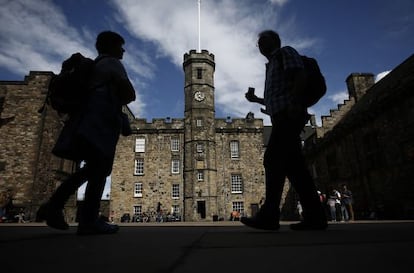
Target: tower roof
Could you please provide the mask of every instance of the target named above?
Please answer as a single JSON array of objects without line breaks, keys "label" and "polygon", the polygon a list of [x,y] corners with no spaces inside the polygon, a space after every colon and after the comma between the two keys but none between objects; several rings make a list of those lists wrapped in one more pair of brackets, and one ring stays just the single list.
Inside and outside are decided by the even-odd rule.
[{"label": "tower roof", "polygon": [[200,52],[197,52],[194,48],[187,53],[184,54],[184,58],[183,67],[187,66],[188,64],[195,63],[208,63],[214,67],[215,67],[215,63],[214,58],[215,58],[214,54],[208,52],[210,51],[206,50],[205,49]]}]

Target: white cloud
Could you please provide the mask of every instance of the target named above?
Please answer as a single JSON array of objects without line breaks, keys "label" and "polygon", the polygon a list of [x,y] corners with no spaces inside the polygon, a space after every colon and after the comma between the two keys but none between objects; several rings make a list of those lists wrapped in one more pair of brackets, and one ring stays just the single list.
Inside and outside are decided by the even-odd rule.
[{"label": "white cloud", "polygon": [[[6,1],[8,0],[0,0],[1,7],[0,12],[0,66],[7,69],[14,74],[26,75],[29,71],[53,71],[55,74],[59,72],[62,61],[70,56],[73,52],[80,52],[87,57],[94,58],[96,54],[94,46],[96,34],[85,26],[80,29],[71,26],[60,8],[49,0],[38,1],[22,0]],[[129,50],[127,50],[125,62],[132,77],[136,79],[138,90],[146,83],[140,79],[152,78],[154,66],[145,53],[135,48],[131,45],[127,45]],[[138,94],[138,100],[131,107],[135,113],[141,113],[145,106]],[[135,58],[128,58],[128,52],[133,52]]]},{"label": "white cloud", "polygon": [[349,99],[349,96],[348,91],[343,91],[336,93],[327,97],[334,102],[336,104],[340,104],[344,103],[344,101]]},{"label": "white cloud", "polygon": [[[252,7],[252,2],[245,0],[213,0],[202,1],[201,26],[201,45],[215,55],[216,66],[215,81],[217,110],[225,115],[243,116],[251,110],[258,117],[265,117],[260,112],[260,106],[246,101],[243,94],[249,86],[255,86],[258,94],[262,94],[264,79],[264,59],[259,53],[255,45],[258,31],[271,28],[276,29],[281,35],[285,43],[289,43],[300,50],[311,47],[316,41],[309,39],[296,38],[293,18],[280,23],[277,8],[287,1],[278,1],[255,3]],[[89,57],[95,56],[93,30],[84,25],[78,29],[70,24],[59,6],[50,0],[37,1],[21,0],[8,1],[0,0],[0,66],[18,74],[26,74],[31,70],[49,71],[58,72],[63,59],[78,51]],[[155,79],[155,71],[161,68],[155,66],[158,57],[166,58],[181,69],[184,53],[197,47],[198,39],[197,1],[184,0],[176,1],[152,0],[112,0],[112,6],[118,10],[116,15],[109,9],[105,18],[115,18],[124,25],[131,35],[154,46],[151,50],[138,48],[127,40],[124,62],[138,92],[137,101],[129,105],[136,115],[143,116],[146,104],[140,90],[150,88],[147,81]]]},{"label": "white cloud", "polygon": [[375,81],[376,82],[378,82],[379,81],[391,72],[392,71],[386,71],[382,72],[377,75],[376,74]]},{"label": "white cloud", "polygon": [[[216,103],[217,108],[223,113],[238,116],[245,116],[247,112],[252,111],[259,117],[263,117],[259,106],[248,102],[244,99],[244,94],[249,86],[256,87],[258,94],[262,94],[264,79],[264,65],[265,59],[261,56],[256,47],[257,33],[264,29],[277,28],[282,37],[286,32],[286,39],[303,48],[311,46],[315,41],[294,39],[295,32],[291,31],[292,21],[285,25],[279,24],[277,10],[268,3],[256,6],[253,10],[250,1],[222,0],[202,1],[201,22],[201,47],[207,49],[215,55],[216,67],[215,77]],[[138,2],[133,0],[112,0],[119,13],[118,17],[133,36],[153,43],[159,56],[169,58],[177,67],[182,67],[183,54],[198,47],[197,1],[176,1],[142,0]]]},{"label": "white cloud", "polygon": [[271,2],[269,3],[275,4],[281,6],[287,3],[289,1],[287,0],[268,0]]},{"label": "white cloud", "polygon": [[30,70],[44,70],[56,72],[60,71],[60,59],[68,58],[72,52],[80,51],[87,56],[93,54],[84,44],[80,35],[74,28],[68,27],[68,23],[59,8],[50,1],[34,1],[16,0],[14,1],[2,1],[0,12],[0,39],[2,42],[0,45],[0,65],[9,69],[13,72],[25,74]]}]

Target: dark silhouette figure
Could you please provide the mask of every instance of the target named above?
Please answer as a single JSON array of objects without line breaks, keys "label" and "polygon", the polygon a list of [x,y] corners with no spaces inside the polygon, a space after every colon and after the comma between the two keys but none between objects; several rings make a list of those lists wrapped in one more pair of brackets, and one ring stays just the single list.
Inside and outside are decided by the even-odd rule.
[{"label": "dark silhouette figure", "polygon": [[347,221],[349,220],[354,221],[354,213],[352,204],[353,204],[352,192],[349,190],[346,184],[343,184],[342,186],[341,197],[341,204],[343,207],[342,209],[345,215],[345,219],[343,220]]},{"label": "dark silhouette figure", "polygon": [[271,116],[272,131],[264,157],[264,162],[266,185],[266,192],[265,201],[256,215],[252,217],[242,217],[241,222],[250,227],[269,230],[278,230],[280,213],[279,206],[286,176],[298,194],[303,210],[303,221],[290,225],[291,229],[300,230],[325,229],[327,225],[326,217],[324,212],[314,183],[306,167],[303,155],[300,134],[309,117],[306,106],[301,105],[298,95],[306,86],[306,76],[302,59],[296,50],[290,46],[281,47],[281,42],[278,34],[271,30],[260,32],[258,39],[258,46],[260,51],[269,61],[266,65],[266,75],[264,97],[259,99],[254,93],[254,89],[250,89],[246,94],[247,101],[263,104],[266,108],[261,111]]},{"label": "dark silhouette figure", "polygon": [[100,202],[107,176],[111,173],[117,143],[122,130],[124,120],[121,106],[135,100],[135,91],[120,60],[122,59],[124,51],[123,46],[125,41],[118,33],[106,31],[99,34],[96,41],[96,48],[99,54],[95,61],[95,66],[90,85],[92,89],[91,94],[79,111],[71,115],[56,143],[54,150],[66,149],[65,145],[70,145],[73,150],[80,151],[85,164],[81,169],[73,174],[59,186],[48,202],[40,207],[37,215],[39,220],[46,220],[48,227],[65,230],[69,228],[64,218],[63,211],[64,205],[69,198],[83,183],[88,182],[85,192],[85,199],[80,215],[77,233],[81,235],[96,234],[108,234],[118,232],[119,226],[105,222],[99,217]]}]

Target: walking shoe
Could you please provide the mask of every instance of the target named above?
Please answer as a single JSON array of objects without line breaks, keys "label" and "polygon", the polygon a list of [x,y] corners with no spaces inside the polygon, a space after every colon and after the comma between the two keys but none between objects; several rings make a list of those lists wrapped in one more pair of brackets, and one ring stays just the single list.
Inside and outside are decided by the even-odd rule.
[{"label": "walking shoe", "polygon": [[275,231],[279,229],[280,227],[279,223],[277,221],[265,220],[258,217],[242,217],[241,220],[242,223],[247,226],[252,228],[266,230],[273,230]]},{"label": "walking shoe", "polygon": [[46,221],[46,223],[49,227],[61,230],[65,230],[69,229],[69,226],[64,219],[64,215],[62,210],[56,209],[51,206],[50,203],[46,203],[42,205],[41,205],[38,211],[37,210],[36,220],[39,221]]},{"label": "walking shoe", "polygon": [[299,231],[306,230],[324,230],[326,229],[328,225],[326,221],[318,222],[309,222],[303,221],[295,224],[291,224],[290,227],[293,230]]},{"label": "walking shoe", "polygon": [[272,210],[268,210],[263,206],[254,217],[242,217],[241,220],[242,223],[247,226],[253,228],[265,230],[278,230],[280,227],[278,220],[277,214],[276,213],[272,213]]},{"label": "walking shoe", "polygon": [[80,223],[78,227],[77,234],[82,236],[85,235],[89,235],[108,234],[113,234],[119,231],[119,226],[115,224],[110,224],[100,219],[95,222],[96,223],[90,224],[82,224]]}]

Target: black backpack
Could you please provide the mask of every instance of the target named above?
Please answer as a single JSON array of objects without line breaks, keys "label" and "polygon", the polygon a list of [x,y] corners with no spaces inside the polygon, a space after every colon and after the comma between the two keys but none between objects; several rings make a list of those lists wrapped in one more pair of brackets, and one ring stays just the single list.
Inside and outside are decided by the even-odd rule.
[{"label": "black backpack", "polygon": [[61,113],[71,114],[81,109],[83,104],[86,102],[91,90],[90,85],[90,79],[94,70],[95,63],[91,58],[84,57],[81,53],[76,53],[63,62],[61,72],[57,75],[53,76],[49,84],[48,90],[47,103],[50,103],[53,109]]},{"label": "black backpack", "polygon": [[303,93],[301,94],[299,99],[304,106],[308,107],[312,106],[318,102],[325,94],[327,89],[325,79],[321,72],[317,61],[313,58],[305,56],[301,56],[304,64],[304,68],[306,72],[307,81],[306,86]]}]

